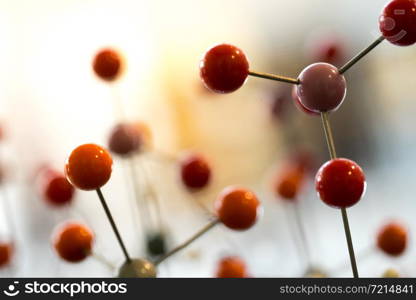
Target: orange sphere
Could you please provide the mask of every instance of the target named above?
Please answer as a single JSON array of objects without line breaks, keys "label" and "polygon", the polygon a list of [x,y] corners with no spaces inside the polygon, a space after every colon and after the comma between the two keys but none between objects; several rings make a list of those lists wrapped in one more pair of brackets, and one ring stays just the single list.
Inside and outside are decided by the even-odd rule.
[{"label": "orange sphere", "polygon": [[244,261],[240,258],[235,256],[229,256],[223,258],[219,261],[216,273],[216,277],[219,278],[243,278],[248,277],[247,274],[246,265]]},{"label": "orange sphere", "polygon": [[55,249],[60,257],[65,260],[69,262],[75,263],[84,260],[87,256],[91,254],[92,248],[93,238],[94,240],[93,234],[90,229],[83,225],[75,223],[69,223],[64,225],[59,229],[57,234],[54,239],[53,244]]},{"label": "orange sphere", "polygon": [[305,174],[303,169],[298,167],[292,167],[284,170],[282,174],[280,174],[276,177],[275,186],[275,191],[278,196],[286,200],[295,200],[299,193],[304,181]]},{"label": "orange sphere", "polygon": [[13,246],[11,243],[1,242],[0,243],[0,267],[5,267],[10,264],[13,253]]},{"label": "orange sphere", "polygon": [[382,227],[383,228],[379,232],[377,238],[377,244],[378,248],[387,254],[393,256],[399,256],[405,251],[407,243],[407,230],[404,226],[396,222],[392,222]]},{"label": "orange sphere", "polygon": [[118,53],[111,49],[104,49],[97,53],[93,61],[93,69],[96,75],[102,79],[107,81],[111,81],[115,80],[118,76],[121,70],[122,65],[122,61]]},{"label": "orange sphere", "polygon": [[82,190],[94,190],[98,189],[107,183],[111,176],[112,168],[112,158],[108,151],[102,147],[94,144],[84,144],[73,150],[69,157],[65,166],[65,173],[68,180],[76,187]]},{"label": "orange sphere", "polygon": [[255,194],[247,189],[231,187],[227,187],[220,195],[215,204],[216,213],[223,224],[231,229],[238,230],[245,230],[254,225],[257,219],[260,203]]}]

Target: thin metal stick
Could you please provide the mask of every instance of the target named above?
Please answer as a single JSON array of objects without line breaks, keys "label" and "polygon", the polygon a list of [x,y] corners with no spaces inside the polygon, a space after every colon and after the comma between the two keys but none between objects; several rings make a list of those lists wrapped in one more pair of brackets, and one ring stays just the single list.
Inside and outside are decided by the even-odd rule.
[{"label": "thin metal stick", "polygon": [[158,265],[171,256],[175,254],[181,250],[185,248],[197,239],[210,230],[218,224],[220,223],[219,219],[215,219],[206,225],[200,230],[190,238],[183,243],[173,249],[167,253],[157,260],[156,260],[154,264]]},{"label": "thin metal stick", "polygon": [[[341,211],[345,234],[347,242],[350,259],[351,265],[352,270],[354,278],[359,278],[357,265],[356,262],[353,245],[348,219],[346,208],[342,208]],[[329,121],[328,112],[321,112],[321,118],[326,138],[331,159],[335,159],[337,157],[335,147],[334,141],[331,128]]]},{"label": "thin metal stick", "polygon": [[339,69],[339,73],[342,74],[344,73],[354,65],[360,60],[364,57],[377,46],[382,42],[385,40],[384,36],[382,36],[380,37],[370,45],[359,53],[349,61],[343,66],[340,68]]},{"label": "thin metal stick", "polygon": [[262,73],[253,71],[249,71],[249,73],[248,74],[255,77],[259,77],[261,78],[268,79],[276,81],[284,82],[294,84],[298,84],[300,83],[299,79],[296,79],[284,76],[277,75],[266,73]]},{"label": "thin metal stick", "polygon": [[325,135],[328,147],[329,152],[331,159],[335,159],[337,156],[334,141],[332,132],[329,120],[328,113],[329,112],[322,112],[321,115],[321,119],[324,130]]},{"label": "thin metal stick", "polygon": [[100,189],[97,189],[96,191],[110,223],[115,234],[119,244],[124,254],[126,260],[129,264],[131,261],[131,259],[128,253],[124,243],[118,230],[114,220],[105,200],[105,199]]},{"label": "thin metal stick", "polygon": [[353,274],[354,278],[359,278],[357,265],[353,247],[353,245],[350,228],[349,226],[348,217],[347,213],[346,208],[341,208],[342,217],[343,221],[345,234],[348,246],[348,248],[351,264]]},{"label": "thin metal stick", "polygon": [[136,203],[137,204],[141,220],[142,226],[144,226],[144,229],[146,233],[152,225],[151,223],[152,223],[150,219],[150,211],[147,205],[147,203],[145,199],[146,195],[140,193],[139,184],[139,178],[138,173],[136,167],[136,162],[133,157],[129,163],[129,168],[131,176],[133,186],[133,190]]},{"label": "thin metal stick", "polygon": [[299,209],[298,203],[294,203],[292,211],[293,210],[295,222],[299,232],[300,238],[304,251],[308,267],[308,268],[311,267],[311,257],[307,239],[302,220]]},{"label": "thin metal stick", "polygon": [[92,258],[93,258],[100,263],[104,265],[110,270],[112,271],[115,270],[116,267],[102,255],[96,252],[91,252],[90,254]]}]

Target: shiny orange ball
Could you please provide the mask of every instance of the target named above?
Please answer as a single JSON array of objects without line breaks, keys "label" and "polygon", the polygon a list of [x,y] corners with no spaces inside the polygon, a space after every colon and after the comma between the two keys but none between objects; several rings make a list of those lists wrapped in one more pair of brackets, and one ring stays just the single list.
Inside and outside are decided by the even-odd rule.
[{"label": "shiny orange ball", "polygon": [[84,144],[73,150],[69,157],[65,166],[65,173],[68,180],[76,187],[82,190],[94,190],[98,189],[107,183],[111,176],[112,168],[112,158],[108,151],[102,147],[95,144]]},{"label": "shiny orange ball", "polygon": [[79,262],[83,260],[91,254],[93,241],[94,237],[92,231],[87,227],[83,225],[76,223],[68,223],[59,228],[58,232],[54,238],[53,244],[55,249],[60,257],[66,261],[74,263]]},{"label": "shiny orange ball", "polygon": [[247,272],[247,270],[245,262],[240,258],[236,256],[228,256],[223,258],[219,261],[218,266],[216,272],[216,277],[219,278],[244,278],[248,277]]},{"label": "shiny orange ball", "polygon": [[215,204],[216,213],[220,221],[229,228],[235,230],[246,230],[253,226],[257,220],[260,204],[259,200],[254,193],[246,189],[242,188],[228,187],[220,194]]},{"label": "shiny orange ball", "polygon": [[3,267],[10,265],[13,253],[13,245],[10,243],[4,242],[0,242],[0,268]]},{"label": "shiny orange ball", "polygon": [[119,76],[121,69],[122,65],[122,61],[119,54],[115,51],[111,49],[103,49],[97,53],[93,61],[93,69],[96,75],[102,79],[107,81],[111,81],[115,80]]},{"label": "shiny orange ball", "polygon": [[404,226],[396,222],[392,222],[382,227],[383,228],[379,232],[377,238],[377,244],[378,248],[388,255],[395,256],[399,256],[405,251],[407,244],[408,235],[407,230]]}]

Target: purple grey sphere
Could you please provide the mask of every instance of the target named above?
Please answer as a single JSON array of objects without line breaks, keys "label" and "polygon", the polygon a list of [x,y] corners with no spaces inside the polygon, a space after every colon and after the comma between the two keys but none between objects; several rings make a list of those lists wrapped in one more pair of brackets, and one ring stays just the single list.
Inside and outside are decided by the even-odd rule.
[{"label": "purple grey sphere", "polygon": [[336,110],[342,103],[345,98],[347,88],[346,87],[346,82],[345,77],[341,74],[335,66],[327,63],[316,63],[309,66],[302,71],[299,76],[300,83],[297,86],[296,91],[302,105],[309,110],[319,113],[322,112],[328,112]]}]

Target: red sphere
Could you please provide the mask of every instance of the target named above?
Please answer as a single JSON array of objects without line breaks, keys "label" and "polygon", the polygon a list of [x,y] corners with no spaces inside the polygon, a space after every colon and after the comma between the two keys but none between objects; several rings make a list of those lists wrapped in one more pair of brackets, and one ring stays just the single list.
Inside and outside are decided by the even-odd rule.
[{"label": "red sphere", "polygon": [[207,51],[200,64],[200,76],[207,88],[218,93],[229,93],[235,91],[243,85],[249,73],[249,63],[243,51],[233,45],[225,44],[220,44]]},{"label": "red sphere", "polygon": [[93,144],[84,144],[73,150],[69,157],[65,166],[65,171],[67,179],[76,187],[82,190],[95,190],[107,183],[111,175],[112,169],[112,159],[108,151],[100,146]]},{"label": "red sphere", "polygon": [[305,170],[295,165],[288,167],[284,169],[282,173],[276,176],[275,187],[275,191],[278,196],[285,200],[290,200],[292,201],[296,199],[301,189],[304,182]]},{"label": "red sphere", "polygon": [[313,62],[323,62],[334,65],[340,65],[344,63],[346,58],[346,52],[344,44],[341,40],[337,34],[333,33],[320,36],[314,39],[309,49],[309,56]]},{"label": "red sphere", "polygon": [[291,95],[291,87],[288,85],[284,85],[284,86],[276,90],[274,90],[270,93],[269,98],[270,108],[271,114],[273,118],[280,121],[284,121],[288,115],[290,107]]},{"label": "red sphere", "polygon": [[392,43],[399,46],[408,46],[414,44],[416,41],[416,0],[393,0],[385,6],[379,20],[379,28],[385,38]]},{"label": "red sphere", "polygon": [[315,63],[305,68],[299,76],[300,83],[296,87],[297,94],[301,103],[306,109],[317,113],[335,111],[341,105],[345,98],[347,88],[345,77],[341,74],[335,66],[325,63]]},{"label": "red sphere", "polygon": [[326,203],[327,205],[338,208],[346,208],[354,205],[360,200],[365,190],[366,185],[365,176],[360,166],[351,160],[341,158],[337,159],[334,159],[324,164],[317,173],[315,181],[316,189],[322,201]]},{"label": "red sphere", "polygon": [[241,258],[234,256],[228,256],[223,258],[219,261],[218,266],[216,272],[216,277],[219,278],[244,278],[248,277],[247,272],[246,264],[245,263]]},{"label": "red sphere", "polygon": [[111,49],[104,49],[97,53],[93,61],[93,69],[96,75],[102,79],[107,81],[111,81],[116,80],[121,70],[122,61],[118,53]]},{"label": "red sphere", "polygon": [[407,234],[408,236],[407,230],[404,226],[396,222],[392,222],[382,227],[378,234],[377,239],[377,244],[378,248],[387,254],[393,256],[399,256],[405,251],[407,243]]},{"label": "red sphere", "polygon": [[45,178],[43,190],[44,199],[50,204],[56,206],[62,206],[68,204],[72,201],[75,190],[74,188],[63,174],[59,174],[58,172],[48,172],[45,174]]},{"label": "red sphere", "polygon": [[58,232],[55,236],[53,240],[53,244],[55,249],[60,257],[66,261],[74,263],[79,262],[83,260],[91,254],[94,237],[92,231],[87,227],[83,225],[75,223],[68,223],[59,228]]},{"label": "red sphere", "polygon": [[215,203],[215,209],[220,221],[229,228],[235,230],[246,230],[253,226],[257,219],[260,203],[255,194],[247,189],[231,187],[227,187],[220,195]]},{"label": "red sphere", "polygon": [[142,145],[142,138],[138,127],[133,124],[123,123],[115,126],[112,130],[110,134],[109,141],[108,145],[111,152],[121,156],[128,156],[138,152]]},{"label": "red sphere", "polygon": [[13,245],[10,243],[4,242],[0,242],[0,268],[10,265],[13,253],[13,249],[14,249]]},{"label": "red sphere", "polygon": [[188,189],[193,190],[197,190],[201,189],[205,187],[209,184],[211,177],[211,170],[210,166],[206,160],[201,156],[196,154],[192,154],[187,156],[180,162],[180,166],[181,178],[183,183]]}]

